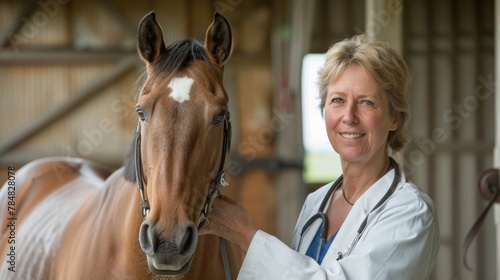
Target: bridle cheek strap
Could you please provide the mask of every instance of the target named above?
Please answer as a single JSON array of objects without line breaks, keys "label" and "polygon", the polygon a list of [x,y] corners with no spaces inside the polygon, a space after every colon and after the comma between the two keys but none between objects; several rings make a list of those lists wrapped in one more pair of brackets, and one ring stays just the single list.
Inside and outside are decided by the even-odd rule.
[{"label": "bridle cheek strap", "polygon": [[232,134],[231,128],[231,124],[230,113],[227,111],[225,115],[224,122],[224,126],[222,148],[222,152],[220,164],[218,174],[213,186],[210,191],[207,197],[198,222],[198,230],[202,227],[212,209],[213,201],[219,196],[222,191],[228,184],[225,178],[226,172],[224,168],[225,166],[226,157],[229,151],[230,147],[231,134]]},{"label": "bridle cheek strap", "polygon": [[135,172],[137,184],[139,190],[141,202],[140,200],[141,211],[143,217],[145,220],[150,210],[150,205],[145,192],[144,188],[142,172],[142,165],[140,147],[141,149],[141,142],[140,121],[138,121],[136,129],[135,150]]},{"label": "bridle cheek strap", "polygon": [[[222,151],[221,159],[218,174],[213,186],[210,191],[207,197],[198,222],[198,229],[200,229],[207,218],[212,209],[212,205],[214,201],[228,184],[225,179],[226,172],[224,168],[226,159],[230,146],[231,134],[231,126],[230,113],[226,111],[224,121]],[[150,210],[150,205],[145,191],[142,172],[141,150],[141,126],[139,120],[136,127],[135,150],[135,172],[137,184],[139,190],[141,202],[140,203],[143,217],[145,220]]]}]

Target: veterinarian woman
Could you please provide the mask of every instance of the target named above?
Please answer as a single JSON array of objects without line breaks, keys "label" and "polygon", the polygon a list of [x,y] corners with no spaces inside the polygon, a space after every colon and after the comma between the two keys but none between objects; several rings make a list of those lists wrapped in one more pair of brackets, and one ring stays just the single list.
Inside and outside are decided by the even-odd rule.
[{"label": "veterinarian woman", "polygon": [[408,67],[400,56],[386,43],[368,40],[365,35],[359,35],[333,45],[326,54],[325,64],[319,73],[320,107],[324,115],[326,129],[331,145],[340,156],[343,174],[339,179],[324,186],[307,197],[297,222],[291,248],[276,238],[256,228],[249,215],[242,207],[225,197],[217,199],[207,225],[201,232],[215,234],[237,243],[247,252],[238,279],[353,279],[357,280],[366,279],[427,279],[432,270],[439,247],[439,228],[433,203],[430,198],[411,182],[406,179],[401,166],[390,155],[402,151],[409,140],[407,126],[409,118],[409,92],[411,77]]}]

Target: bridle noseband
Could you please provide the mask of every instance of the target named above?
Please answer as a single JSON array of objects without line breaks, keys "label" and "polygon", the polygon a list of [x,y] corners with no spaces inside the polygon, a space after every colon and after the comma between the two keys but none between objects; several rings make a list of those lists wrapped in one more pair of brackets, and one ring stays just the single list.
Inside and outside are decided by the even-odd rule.
[{"label": "bridle noseband", "polygon": [[[222,152],[220,164],[217,177],[212,186],[207,197],[198,222],[198,229],[201,228],[211,211],[214,200],[221,192],[224,187],[228,185],[225,179],[225,165],[226,157],[230,147],[231,133],[231,120],[229,111],[225,111],[224,114],[223,140],[222,145]],[[140,148],[141,142],[141,129],[140,122],[138,120],[136,129],[135,150],[135,172],[137,184],[140,195],[140,205],[143,217],[145,220],[150,211],[150,206],[144,186],[143,180],[141,154]]]}]

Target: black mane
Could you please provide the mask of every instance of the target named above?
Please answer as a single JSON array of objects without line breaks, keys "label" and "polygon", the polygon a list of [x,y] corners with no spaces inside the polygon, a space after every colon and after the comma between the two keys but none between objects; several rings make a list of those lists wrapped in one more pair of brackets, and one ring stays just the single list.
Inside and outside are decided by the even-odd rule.
[{"label": "black mane", "polygon": [[155,63],[155,67],[157,72],[171,72],[175,73],[181,71],[185,69],[189,66],[192,61],[197,60],[201,60],[206,62],[211,66],[210,60],[208,57],[202,44],[196,40],[192,39],[186,39],[179,41],[175,42],[168,46]]},{"label": "black mane", "polygon": [[[205,61],[209,66],[213,66],[209,58],[206,53],[203,45],[195,39],[187,39],[175,42],[168,46],[166,49],[158,58],[154,63],[154,75],[162,73],[170,73],[174,74],[183,70],[190,66],[193,61],[198,60]],[[132,144],[125,158],[124,167],[124,176],[126,180],[136,182],[135,167],[135,129]]]}]

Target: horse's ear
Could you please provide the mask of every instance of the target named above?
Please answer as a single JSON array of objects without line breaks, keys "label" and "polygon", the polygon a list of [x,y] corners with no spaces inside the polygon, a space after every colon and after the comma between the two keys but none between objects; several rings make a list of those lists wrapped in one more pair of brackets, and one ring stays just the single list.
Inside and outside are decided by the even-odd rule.
[{"label": "horse's ear", "polygon": [[227,19],[219,13],[215,12],[213,21],[209,27],[206,33],[205,43],[205,47],[210,57],[214,63],[220,66],[224,65],[230,57],[232,50],[233,45],[232,38],[232,34],[231,27]]},{"label": "horse's ear", "polygon": [[165,50],[165,46],[163,38],[163,32],[160,26],[156,20],[156,16],[154,11],[150,11],[139,23],[138,36],[138,51],[142,59],[149,63],[151,63]]}]

